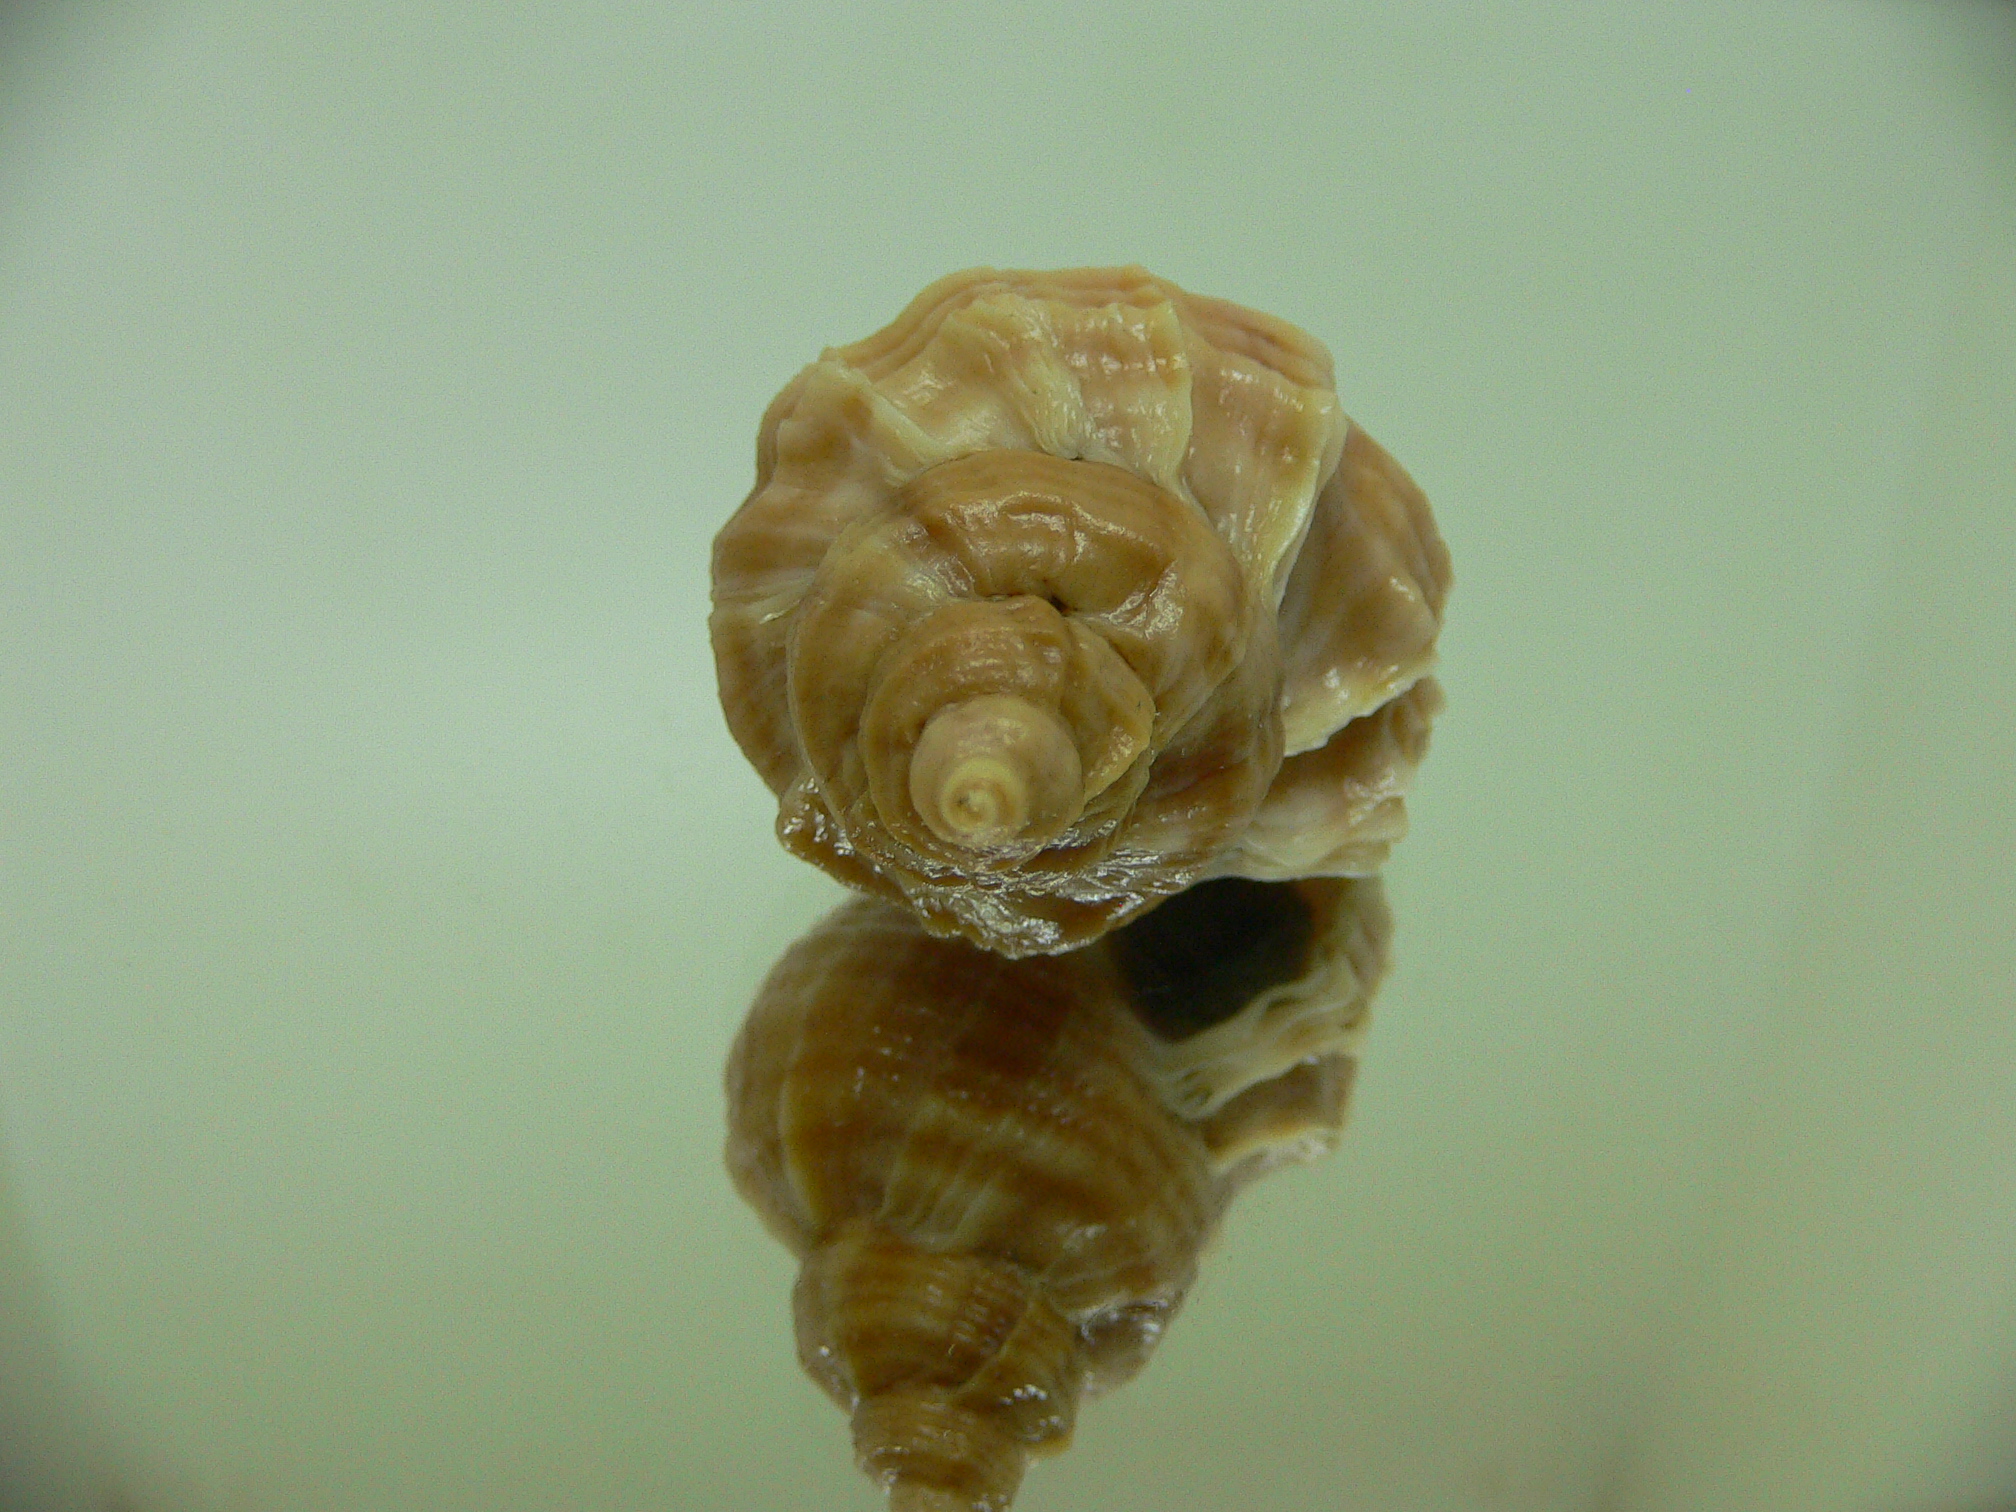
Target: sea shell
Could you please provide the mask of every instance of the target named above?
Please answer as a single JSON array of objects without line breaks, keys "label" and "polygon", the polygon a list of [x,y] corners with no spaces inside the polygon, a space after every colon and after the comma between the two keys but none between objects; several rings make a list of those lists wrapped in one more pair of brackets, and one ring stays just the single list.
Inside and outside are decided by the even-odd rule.
[{"label": "sea shell", "polygon": [[730,1057],[728,1165],[740,1191],[802,1262],[794,1306],[801,1364],[851,1416],[858,1464],[887,1489],[893,1512],[1001,1512],[1031,1459],[1067,1445],[1080,1398],[1120,1384],[1141,1367],[1191,1285],[1201,1252],[1235,1191],[1265,1170],[1327,1150],[1338,1136],[1370,998],[1386,968],[1389,919],[1377,879],[1265,883],[1233,879],[1202,884],[1085,951],[1015,961],[926,933],[909,912],[878,898],[848,903],[791,948],[764,984]]},{"label": "sea shell", "polygon": [[[723,705],[734,737],[779,800],[783,843],[851,885],[905,902],[929,928],[1013,956],[1073,949],[1202,878],[1361,874],[1377,866],[1402,821],[1399,802],[1438,701],[1431,687],[1382,717],[1429,672],[1451,569],[1422,493],[1339,408],[1324,348],[1288,324],[1127,269],[956,274],[928,288],[882,333],[826,353],[778,394],[760,426],[756,487],[715,541],[712,634]],[[1348,768],[1356,797],[1340,800],[1333,778]]]}]

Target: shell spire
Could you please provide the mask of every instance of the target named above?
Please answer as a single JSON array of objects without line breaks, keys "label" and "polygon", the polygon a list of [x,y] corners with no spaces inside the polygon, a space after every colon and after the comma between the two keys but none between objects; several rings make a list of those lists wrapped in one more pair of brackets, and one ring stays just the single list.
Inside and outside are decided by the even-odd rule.
[{"label": "shell spire", "polygon": [[[756,487],[715,541],[712,635],[724,709],[736,740],[779,800],[778,834],[788,848],[852,885],[907,904],[930,930],[1013,956],[1074,949],[1207,876],[1279,874],[1280,859],[1270,807],[1309,814],[1307,767],[1281,787],[1285,758],[1314,751],[1416,686],[1431,668],[1449,561],[1418,487],[1340,411],[1323,347],[1287,324],[1123,267],[1019,274],[976,269],[933,284],[884,332],[827,352],[779,393],[760,426]],[[1337,867],[1359,866],[1376,846],[1338,809],[1326,845],[1301,847]],[[1412,765],[1404,762],[1372,781],[1397,800]]]}]

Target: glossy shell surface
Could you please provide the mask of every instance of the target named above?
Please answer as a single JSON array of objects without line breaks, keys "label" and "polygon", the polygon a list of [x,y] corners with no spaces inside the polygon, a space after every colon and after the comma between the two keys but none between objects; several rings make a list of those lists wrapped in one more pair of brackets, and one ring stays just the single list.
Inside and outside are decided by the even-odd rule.
[{"label": "glossy shell surface", "polygon": [[926,933],[909,913],[883,900],[859,899],[836,912],[784,955],[762,989],[730,1056],[728,1165],[739,1189],[802,1262],[794,1309],[802,1365],[851,1416],[857,1458],[901,1512],[1000,1512],[1032,1459],[1068,1443],[1080,1398],[1121,1383],[1142,1366],[1193,1281],[1202,1251],[1236,1189],[1271,1167],[1329,1149],[1340,1129],[1369,1001],[1385,969],[1389,921],[1377,879],[1293,883],[1208,882],[1083,952],[1014,961]]},{"label": "glossy shell surface", "polygon": [[[755,488],[715,541],[712,633],[723,706],[736,741],[779,800],[778,833],[788,847],[851,885],[905,903],[928,928],[1013,957],[1079,947],[1202,878],[1365,874],[1381,861],[1438,697],[1426,686],[1451,570],[1421,490],[1339,407],[1324,348],[1288,324],[1122,267],[1031,274],[973,270],[934,283],[882,333],[827,352],[788,384],[762,419]],[[1337,772],[1354,783],[1351,801],[1337,800]]]}]

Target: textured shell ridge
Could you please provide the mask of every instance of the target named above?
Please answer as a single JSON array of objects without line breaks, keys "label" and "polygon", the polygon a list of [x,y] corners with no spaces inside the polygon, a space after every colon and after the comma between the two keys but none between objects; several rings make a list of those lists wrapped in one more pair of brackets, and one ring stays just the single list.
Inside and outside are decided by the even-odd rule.
[{"label": "textured shell ridge", "polygon": [[1198,879],[1237,866],[1246,835],[1264,819],[1281,766],[1403,694],[1432,669],[1448,562],[1418,488],[1343,415],[1327,350],[1288,323],[1187,292],[1132,266],[1039,272],[969,269],[928,287],[881,333],[827,349],[765,411],[756,487],[716,542],[713,632],[724,707],[738,742],[780,801],[779,838],[851,884],[911,903],[930,924],[1006,954],[1079,947]]}]

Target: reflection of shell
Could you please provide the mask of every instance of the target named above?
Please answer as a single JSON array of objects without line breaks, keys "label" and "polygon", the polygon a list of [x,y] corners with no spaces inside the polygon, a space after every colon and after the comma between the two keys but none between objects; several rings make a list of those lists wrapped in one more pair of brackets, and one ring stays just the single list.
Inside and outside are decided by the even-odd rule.
[{"label": "reflection of shell", "polygon": [[1264,883],[1233,880],[1203,884],[1084,952],[1015,962],[927,934],[904,910],[874,899],[847,904],[786,953],[765,984],[731,1055],[729,1165],[740,1190],[803,1263],[795,1301],[800,1357],[806,1369],[852,1416],[857,1457],[901,1512],[1000,1512],[1032,1457],[1066,1445],[1080,1396],[1120,1383],[1140,1368],[1193,1280],[1199,1253],[1236,1188],[1276,1164],[1317,1154],[1336,1140],[1369,997],[1385,969],[1388,919],[1377,880]]},{"label": "reflection of shell", "polygon": [[[780,800],[779,832],[787,846],[854,885],[908,902],[928,927],[1013,956],[1077,946],[1204,876],[1356,874],[1379,864],[1436,701],[1426,692],[1377,731],[1358,730],[1430,669],[1450,565],[1422,495],[1398,465],[1339,412],[1324,349],[1291,326],[1124,268],[1037,274],[966,272],[932,285],[883,333],[827,353],[788,385],[763,417],[755,489],[715,542],[712,630],[724,707],[736,739]],[[1326,801],[1318,781],[1347,767],[1364,802]]]}]

